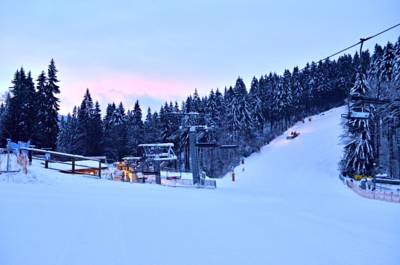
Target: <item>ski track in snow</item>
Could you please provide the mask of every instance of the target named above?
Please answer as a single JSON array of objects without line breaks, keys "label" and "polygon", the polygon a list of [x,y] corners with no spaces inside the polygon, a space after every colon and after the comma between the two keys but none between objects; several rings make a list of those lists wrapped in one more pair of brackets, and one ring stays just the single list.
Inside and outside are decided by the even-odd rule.
[{"label": "ski track in snow", "polygon": [[[361,198],[343,185],[338,178],[338,164],[343,148],[338,144],[341,133],[340,116],[344,111],[343,106],[312,117],[312,122],[299,123],[246,160],[242,172],[242,166],[236,167],[237,181],[232,183],[229,176],[217,182],[217,190],[209,190],[163,187],[154,185],[121,183],[62,174],[44,169],[35,161],[30,170],[36,181],[6,181],[0,174],[0,265],[84,265],[119,264],[162,265],[263,264],[322,264],[353,265],[400,264],[400,205]],[[292,140],[286,140],[286,134],[292,130],[300,131],[300,136]]]}]

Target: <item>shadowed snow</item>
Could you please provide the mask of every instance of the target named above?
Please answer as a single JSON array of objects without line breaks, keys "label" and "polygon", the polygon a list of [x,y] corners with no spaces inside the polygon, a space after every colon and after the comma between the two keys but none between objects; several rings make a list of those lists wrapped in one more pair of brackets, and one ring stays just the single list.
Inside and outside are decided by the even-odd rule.
[{"label": "shadowed snow", "polygon": [[[269,264],[317,264],[353,265],[400,264],[400,225],[400,205],[365,199],[357,196],[339,181],[337,165],[341,156],[342,148],[338,143],[342,130],[340,126],[340,115],[345,108],[335,108],[322,115],[314,116],[311,122],[299,123],[257,153],[246,159],[244,166],[236,167],[237,181],[232,183],[229,175],[218,182],[216,190],[172,188],[146,184],[129,184],[62,174],[44,169],[36,162],[30,169],[39,181],[26,183],[0,182],[0,264],[48,265],[125,264],[156,265]],[[288,141],[285,136],[293,130],[300,132],[299,137]]]}]

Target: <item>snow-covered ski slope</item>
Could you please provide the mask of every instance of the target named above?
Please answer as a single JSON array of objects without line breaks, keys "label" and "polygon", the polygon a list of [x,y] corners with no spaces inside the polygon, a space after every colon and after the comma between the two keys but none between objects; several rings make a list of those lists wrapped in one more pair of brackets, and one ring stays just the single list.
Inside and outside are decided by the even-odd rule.
[{"label": "snow-covered ski slope", "polygon": [[32,183],[21,183],[20,177],[14,182],[0,181],[0,265],[62,265],[108,265],[115,264],[162,265],[261,264],[311,264],[353,265],[400,264],[400,205],[361,198],[345,187],[338,178],[337,164],[341,155],[341,148],[338,143],[341,132],[340,115],[345,108],[336,108],[292,128],[300,132],[300,136],[293,140],[286,140],[286,134],[280,137],[246,160],[244,170],[237,168],[237,182],[231,183],[228,177],[220,181],[216,190],[172,188],[153,185],[120,183],[61,174],[54,171],[48,171],[35,164],[30,171],[39,179]]}]

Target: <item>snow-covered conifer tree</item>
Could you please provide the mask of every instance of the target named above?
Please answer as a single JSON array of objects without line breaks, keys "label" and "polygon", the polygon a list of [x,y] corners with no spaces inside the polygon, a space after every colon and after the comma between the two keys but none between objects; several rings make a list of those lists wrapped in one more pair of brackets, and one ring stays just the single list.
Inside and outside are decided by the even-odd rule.
[{"label": "snow-covered conifer tree", "polygon": [[[344,156],[342,163],[342,172],[347,175],[352,177],[358,175],[370,176],[373,172],[374,164],[374,152],[372,142],[372,137],[370,127],[370,121],[373,115],[371,105],[364,103],[362,100],[358,99],[352,101],[349,106],[349,115],[347,125],[347,131]],[[351,96],[368,96],[368,86],[362,74],[357,74],[354,86],[350,91]],[[366,113],[367,117],[360,117]]]},{"label": "snow-covered conifer tree", "polygon": [[142,118],[142,111],[139,104],[139,101],[136,101],[133,110],[128,112],[127,117],[127,150],[130,155],[136,155],[138,154],[137,149],[138,144],[140,144],[144,143],[144,126]]}]

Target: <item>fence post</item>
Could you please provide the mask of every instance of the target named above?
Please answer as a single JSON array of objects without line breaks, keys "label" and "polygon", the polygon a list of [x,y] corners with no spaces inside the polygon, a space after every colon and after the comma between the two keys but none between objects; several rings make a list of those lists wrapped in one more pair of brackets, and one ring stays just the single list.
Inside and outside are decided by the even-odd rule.
[{"label": "fence post", "polygon": [[75,160],[76,159],[72,158],[72,173],[75,174]]},{"label": "fence post", "polygon": [[101,178],[101,159],[99,162],[99,166],[98,173],[99,178]]},{"label": "fence post", "polygon": [[7,160],[6,164],[7,162],[6,167],[6,171],[10,171],[10,152],[11,151],[7,150]]}]

